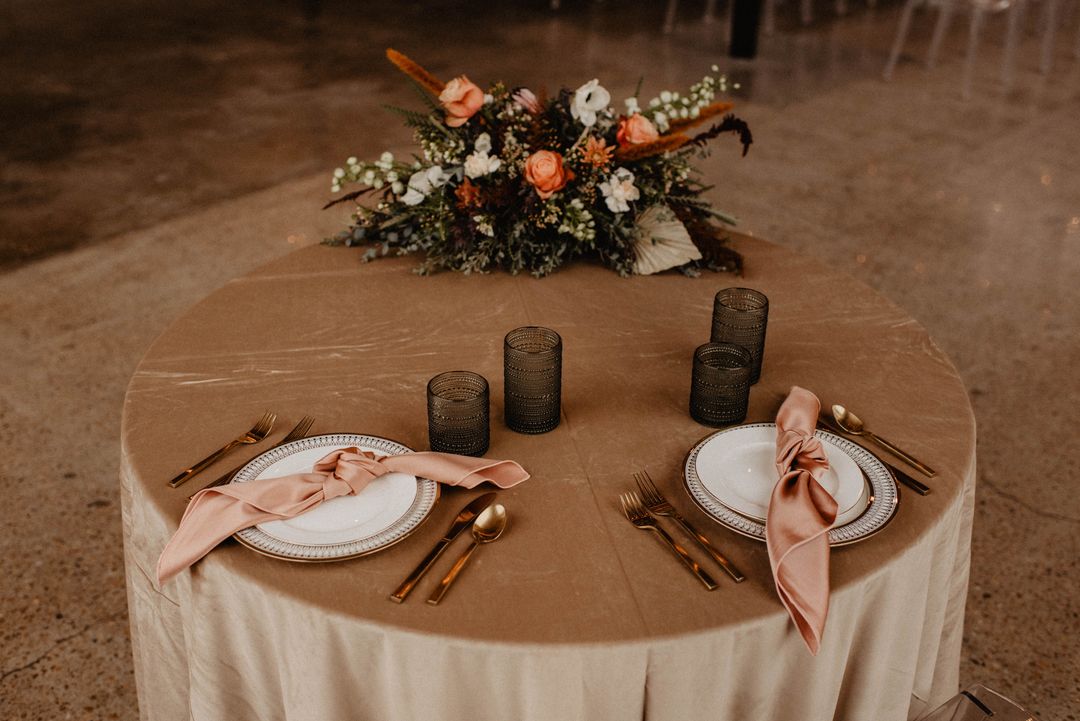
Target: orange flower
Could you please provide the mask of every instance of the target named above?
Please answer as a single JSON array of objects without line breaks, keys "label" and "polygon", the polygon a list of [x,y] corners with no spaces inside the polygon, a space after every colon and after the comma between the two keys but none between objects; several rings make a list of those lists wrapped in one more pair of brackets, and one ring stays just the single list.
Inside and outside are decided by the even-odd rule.
[{"label": "orange flower", "polygon": [[614,152],[614,148],[608,147],[605,140],[602,138],[598,139],[592,136],[589,136],[583,152],[583,156],[585,161],[597,168],[602,168],[606,166],[611,162]]},{"label": "orange flower", "polygon": [[533,185],[538,195],[543,199],[548,199],[556,192],[565,187],[568,181],[573,179],[574,175],[572,171],[564,165],[562,156],[557,152],[541,150],[530,155],[526,160],[524,174],[527,181]]},{"label": "orange flower", "polygon": [[478,187],[467,178],[458,187],[454,192],[458,202],[457,204],[460,209],[464,209],[480,206],[480,192]]},{"label": "orange flower", "polygon": [[438,97],[439,101],[447,111],[446,122],[450,127],[459,127],[465,124],[483,105],[483,91],[463,75],[449,81]]},{"label": "orange flower", "polygon": [[635,145],[653,142],[658,139],[659,134],[656,128],[650,120],[639,113],[635,113],[629,117],[620,120],[616,138],[619,146]]}]

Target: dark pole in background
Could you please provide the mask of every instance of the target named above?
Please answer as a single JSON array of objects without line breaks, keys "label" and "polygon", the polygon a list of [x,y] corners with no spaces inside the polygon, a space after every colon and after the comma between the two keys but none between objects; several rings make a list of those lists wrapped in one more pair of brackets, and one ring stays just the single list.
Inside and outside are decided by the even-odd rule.
[{"label": "dark pole in background", "polygon": [[734,0],[731,17],[731,42],[729,54],[735,58],[753,58],[756,54],[762,7],[762,0]]}]

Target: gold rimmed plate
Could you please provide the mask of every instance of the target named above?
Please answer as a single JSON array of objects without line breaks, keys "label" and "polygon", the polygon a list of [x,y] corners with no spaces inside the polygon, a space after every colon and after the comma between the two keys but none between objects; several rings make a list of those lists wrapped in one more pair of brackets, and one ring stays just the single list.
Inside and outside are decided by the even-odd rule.
[{"label": "gold rimmed plate", "polygon": [[[358,494],[334,498],[305,513],[290,519],[271,521],[239,531],[235,536],[240,543],[262,554],[285,560],[305,562],[323,562],[349,559],[378,552],[408,537],[428,518],[438,499],[440,486],[434,481],[402,473],[390,473],[375,479]],[[340,433],[311,436],[270,450],[253,459],[237,473],[233,483],[257,482],[261,479],[310,472],[317,461],[334,450],[351,447],[381,455],[397,455],[412,452],[407,446],[383,437],[359,434]]]},{"label": "gold rimmed plate", "polygon": [[[894,518],[899,502],[899,488],[888,467],[863,447],[838,435],[818,430],[817,435],[825,445],[830,458],[852,479],[842,481],[846,486],[844,493],[857,500],[853,505],[839,497],[842,507],[847,506],[839,523],[829,531],[830,545],[837,546],[858,542],[881,531]],[[716,492],[725,490],[714,487],[711,492],[705,479],[715,469],[702,467],[702,463],[714,463],[725,454],[711,454],[710,449],[721,443],[730,443],[743,436],[758,441],[767,434],[775,440],[775,423],[746,424],[711,434],[697,443],[688,453],[684,466],[684,484],[693,501],[717,522],[740,534],[763,541],[765,537],[765,523],[759,518],[750,517],[732,509],[740,503],[723,503]],[[760,477],[743,477],[738,482],[748,489],[755,483],[760,485],[754,497],[770,493],[775,481],[775,469],[765,462],[741,470],[751,476],[755,474]],[[737,458],[738,453],[727,454]]]}]

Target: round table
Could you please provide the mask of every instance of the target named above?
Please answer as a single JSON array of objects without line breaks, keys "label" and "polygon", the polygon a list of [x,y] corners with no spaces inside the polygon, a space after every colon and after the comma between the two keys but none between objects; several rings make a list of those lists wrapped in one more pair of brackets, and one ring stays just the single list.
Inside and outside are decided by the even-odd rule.
[{"label": "round table", "polygon": [[[746,256],[747,275],[621,277],[583,262],[543,279],[505,274],[416,276],[413,258],[389,258],[362,265],[353,251],[307,247],[224,286],[178,320],[156,341],[134,374],[125,402],[121,479],[130,612],[141,716],[145,719],[379,719],[700,719],[901,721],[956,693],[974,490],[975,421],[956,370],[919,325],[896,306],[841,272],[761,240],[737,236],[734,246]],[[367,432],[426,450],[425,383],[435,373],[455,368],[480,372],[492,385],[491,457],[518,460],[533,477],[499,496],[513,519],[505,538],[483,550],[440,607],[423,601],[465,541],[460,539],[402,606],[388,601],[388,594],[444,532],[459,508],[480,490],[446,489],[429,520],[406,540],[378,554],[336,563],[303,565],[261,556],[230,540],[163,588],[153,579],[157,556],[176,527],[191,489],[169,489],[166,479],[270,410],[280,414],[274,441],[305,413],[317,417],[313,432]],[[819,656],[810,657],[776,595],[764,545],[722,529],[695,507],[681,486],[681,465],[690,446],[711,431],[692,420],[687,411],[692,351],[708,337],[715,290],[735,284],[759,288],[770,297],[770,321],[762,378],[752,391],[748,421],[771,420],[784,393],[795,383],[857,410],[873,428],[938,468],[929,497],[903,493],[898,515],[879,535],[832,552],[830,613]],[[557,430],[536,437],[514,433],[502,425],[502,337],[509,328],[532,324],[556,328],[564,339],[563,416]],[[709,594],[650,535],[635,530],[619,513],[617,496],[644,467],[690,521],[703,528],[748,577],[738,586],[710,565],[722,588]],[[188,485],[207,480],[242,458],[239,453]]]}]

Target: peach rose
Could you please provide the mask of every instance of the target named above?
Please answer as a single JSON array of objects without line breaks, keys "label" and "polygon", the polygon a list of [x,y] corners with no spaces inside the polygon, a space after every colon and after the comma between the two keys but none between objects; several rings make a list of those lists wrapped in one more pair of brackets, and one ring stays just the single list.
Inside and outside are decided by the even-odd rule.
[{"label": "peach rose", "polygon": [[628,117],[620,120],[616,137],[617,141],[620,146],[631,144],[641,144],[655,141],[660,137],[656,128],[650,120],[638,112]]},{"label": "peach rose", "polygon": [[557,152],[542,150],[530,155],[526,160],[524,172],[526,180],[534,186],[538,195],[543,199],[548,199],[556,192],[564,188],[569,180],[573,179],[574,175],[572,171],[564,166],[562,156]]},{"label": "peach rose", "polygon": [[484,92],[463,75],[449,81],[439,96],[439,100],[447,112],[446,123],[451,127],[458,127],[463,125],[482,107],[484,100]]}]

